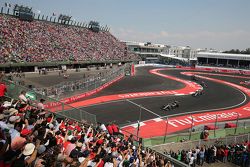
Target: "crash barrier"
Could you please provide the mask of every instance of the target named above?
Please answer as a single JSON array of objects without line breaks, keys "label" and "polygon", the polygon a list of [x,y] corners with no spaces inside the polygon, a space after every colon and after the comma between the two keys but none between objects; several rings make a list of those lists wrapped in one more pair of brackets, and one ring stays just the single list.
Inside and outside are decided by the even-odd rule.
[{"label": "crash barrier", "polygon": [[[242,120],[237,123],[237,120],[234,121],[230,121],[228,124],[224,122],[224,123],[208,124],[204,126],[204,125],[187,129],[186,132],[182,133],[177,133],[164,136],[154,137],[150,138],[146,138],[142,141],[144,146],[151,146],[160,145],[166,143],[179,143],[187,141],[199,140],[202,138],[201,142],[204,138],[203,134],[206,129],[208,134],[208,135],[206,139],[204,140],[208,140],[222,138],[226,138],[231,136],[235,136],[243,134],[248,134],[250,133],[250,121],[248,120]],[[227,125],[231,125],[231,127],[226,127],[224,126],[229,126]],[[248,139],[249,141],[249,134],[247,140]],[[238,126],[235,125],[239,124],[238,125]]]}]

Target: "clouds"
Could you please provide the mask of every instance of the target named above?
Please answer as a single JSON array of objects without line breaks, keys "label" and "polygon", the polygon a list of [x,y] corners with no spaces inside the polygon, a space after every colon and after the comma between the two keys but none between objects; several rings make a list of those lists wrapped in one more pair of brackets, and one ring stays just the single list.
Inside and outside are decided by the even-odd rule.
[{"label": "clouds", "polygon": [[156,43],[160,43],[174,45],[180,45],[187,46],[185,45],[191,46],[195,48],[215,48],[221,50],[225,50],[235,48],[244,49],[250,47],[250,31],[240,30],[228,31],[222,32],[208,31],[186,32],[169,32],[163,30],[159,32],[144,32],[129,28],[128,29],[124,28],[119,28],[117,29],[112,29],[111,32],[121,40],[132,41],[145,42],[150,41]]}]

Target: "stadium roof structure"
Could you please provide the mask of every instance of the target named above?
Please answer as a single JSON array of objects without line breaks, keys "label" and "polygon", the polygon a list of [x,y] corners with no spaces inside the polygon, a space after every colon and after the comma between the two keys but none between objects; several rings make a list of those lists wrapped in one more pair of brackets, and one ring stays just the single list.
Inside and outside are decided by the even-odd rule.
[{"label": "stadium roof structure", "polygon": [[172,55],[160,53],[160,56],[168,58],[170,58],[183,61],[188,61],[188,59],[186,58],[177,57],[176,55]]},{"label": "stadium roof structure", "polygon": [[150,43],[149,45],[144,45],[149,43],[145,42],[147,43],[142,42],[128,41],[121,41],[124,42],[128,45],[136,45],[137,46],[148,47],[146,46],[151,47],[149,46],[154,47],[165,47],[165,45],[161,44]]},{"label": "stadium roof structure", "polygon": [[209,58],[224,59],[242,60],[250,60],[250,55],[244,54],[235,54],[223,53],[219,53],[203,52],[198,52],[197,55],[197,57]]}]

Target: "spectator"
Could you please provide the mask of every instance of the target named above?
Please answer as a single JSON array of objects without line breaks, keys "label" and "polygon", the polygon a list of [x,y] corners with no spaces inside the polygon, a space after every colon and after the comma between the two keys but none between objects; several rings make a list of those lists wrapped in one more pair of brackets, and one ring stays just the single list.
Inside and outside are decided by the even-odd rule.
[{"label": "spectator", "polygon": [[21,91],[20,96],[19,94],[19,99],[22,103],[23,104],[27,104],[28,103],[28,99],[26,97],[26,91]]},{"label": "spectator", "polygon": [[37,105],[38,110],[42,111],[46,108],[44,108],[44,104],[45,100],[44,99],[40,99],[40,101]]}]

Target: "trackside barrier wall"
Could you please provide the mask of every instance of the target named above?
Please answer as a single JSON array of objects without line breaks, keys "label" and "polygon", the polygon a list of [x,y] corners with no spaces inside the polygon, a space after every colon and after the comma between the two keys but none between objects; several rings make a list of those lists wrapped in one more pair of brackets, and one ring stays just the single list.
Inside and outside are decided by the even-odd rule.
[{"label": "trackside barrier wall", "polygon": [[[166,144],[167,143],[172,143],[170,144],[177,143],[181,143],[181,141],[200,140],[201,138],[201,132],[203,131],[196,131],[196,132],[189,133],[191,132],[185,133],[181,133],[170,135],[165,136],[155,137],[144,139],[143,140],[143,145],[146,146],[150,146],[154,147],[154,145],[159,145],[164,144],[164,140]],[[226,138],[229,136],[239,135],[244,134],[249,134],[250,132],[250,126],[248,125],[249,126],[234,128],[218,129],[214,131],[215,130],[209,130],[209,135],[208,139],[210,140],[211,139]],[[246,139],[249,140],[249,138]]]}]

